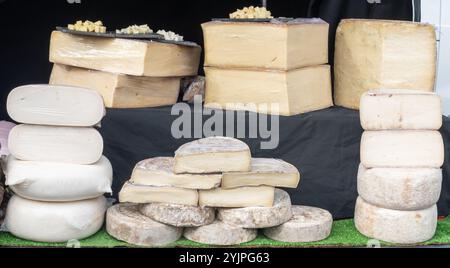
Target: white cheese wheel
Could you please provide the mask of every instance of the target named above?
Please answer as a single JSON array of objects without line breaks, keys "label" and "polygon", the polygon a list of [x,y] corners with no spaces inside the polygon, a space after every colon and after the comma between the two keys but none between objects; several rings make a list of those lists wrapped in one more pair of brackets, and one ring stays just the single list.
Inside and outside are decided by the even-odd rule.
[{"label": "white cheese wheel", "polygon": [[197,227],[207,225],[213,223],[215,219],[215,212],[216,212],[214,208],[207,207],[191,206],[174,204],[164,203],[152,203],[148,204],[145,204],[140,207],[140,212],[144,215],[153,219],[159,222],[173,226],[180,227]]},{"label": "white cheese wheel", "polygon": [[219,221],[215,221],[215,222],[209,225],[204,226],[195,228],[186,228],[184,233],[184,237],[189,240],[200,243],[208,245],[221,246],[231,246],[249,242],[256,239],[258,233],[256,229],[246,229],[224,223]]}]

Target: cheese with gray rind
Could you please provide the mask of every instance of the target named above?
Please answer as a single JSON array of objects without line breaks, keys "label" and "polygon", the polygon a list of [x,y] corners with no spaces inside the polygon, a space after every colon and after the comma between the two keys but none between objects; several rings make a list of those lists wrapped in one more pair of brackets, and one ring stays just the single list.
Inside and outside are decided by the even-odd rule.
[{"label": "cheese with gray rind", "polygon": [[223,208],[233,208],[256,207],[273,207],[275,196],[275,189],[272,187],[263,186],[259,187],[245,187],[230,189],[222,189],[222,188],[211,190],[203,190],[199,191],[199,205],[202,206],[214,207]]},{"label": "cheese with gray rind", "polygon": [[371,205],[360,197],[357,202],[355,214],[355,224],[359,232],[368,237],[391,243],[400,244],[416,244],[425,242],[431,240],[435,235],[437,227],[438,212],[436,204],[424,210],[412,211],[407,211],[391,210]]},{"label": "cheese with gray rind", "polygon": [[64,126],[89,127],[98,125],[106,113],[102,96],[95,91],[83,88],[67,86],[43,85],[29,85],[16,88],[10,92],[7,101],[7,111],[9,115],[14,121],[25,124],[36,124],[43,125]]},{"label": "cheese with gray rind", "polygon": [[291,199],[288,193],[282,190],[276,189],[275,192],[275,199],[272,207],[251,207],[228,209],[218,209],[218,219],[223,222],[228,224],[237,226],[242,228],[255,229],[267,228],[281,225],[291,219],[293,215],[291,207],[292,207]]},{"label": "cheese with gray rind", "polygon": [[139,211],[138,205],[128,204],[118,204],[108,209],[106,221],[106,231],[112,236],[117,239],[137,246],[154,247],[159,247],[166,246],[175,242],[182,236],[183,229],[163,224],[155,221],[141,214]]},{"label": "cheese with gray rind", "polygon": [[180,227],[197,227],[212,224],[215,220],[215,209],[208,207],[190,206],[173,204],[155,203],[151,203],[149,204],[145,204],[140,206],[140,212],[144,215],[153,219],[159,222],[173,226]]},{"label": "cheese with gray rind", "polygon": [[441,194],[443,177],[442,170],[435,168],[377,168],[367,169],[362,165],[360,165],[358,177],[358,193],[363,199],[372,204],[381,207],[396,210],[419,210],[429,208],[438,202]]}]

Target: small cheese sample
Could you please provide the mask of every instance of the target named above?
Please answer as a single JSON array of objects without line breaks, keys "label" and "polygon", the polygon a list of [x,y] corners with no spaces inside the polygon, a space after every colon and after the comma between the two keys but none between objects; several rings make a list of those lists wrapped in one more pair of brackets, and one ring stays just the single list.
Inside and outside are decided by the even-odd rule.
[{"label": "small cheese sample", "polygon": [[293,215],[292,210],[292,205],[290,197],[288,193],[282,190],[276,189],[275,192],[275,199],[272,207],[252,207],[224,209],[218,209],[218,219],[223,222],[232,225],[243,228],[252,229],[258,229],[278,226],[285,223],[291,219]]},{"label": "small cheese sample", "polygon": [[85,21],[78,21],[74,24],[68,24],[67,28],[70,30],[86,32],[105,33],[106,33],[107,28],[104,26],[102,21],[98,21],[94,22],[87,20]]},{"label": "small cheese sample", "polygon": [[50,48],[50,61],[56,63],[108,72],[126,74],[138,76],[168,77],[197,75],[201,50],[200,46],[186,46],[150,41],[136,40],[116,38],[103,38],[71,35],[57,31],[52,32]]},{"label": "small cheese sample", "polygon": [[163,224],[155,221],[143,215],[139,212],[138,205],[128,204],[119,204],[108,209],[106,221],[106,231],[112,236],[117,239],[134,245],[148,247],[159,247],[166,246],[177,241],[182,235],[184,229]]},{"label": "small cheese sample", "polygon": [[164,187],[174,187],[190,189],[201,189],[205,190],[217,188],[221,185],[222,174],[207,174],[203,175],[193,174],[176,174],[173,172],[174,168],[174,159],[170,157],[158,157],[145,160],[138,163],[134,169],[131,176],[130,182],[135,184],[142,185]]},{"label": "small cheese sample", "polygon": [[208,207],[190,206],[173,204],[155,203],[151,203],[149,204],[145,204],[140,206],[140,212],[144,215],[150,218],[159,222],[173,226],[180,227],[198,227],[211,224],[215,221],[215,209]]},{"label": "small cheese sample", "polygon": [[57,243],[58,242],[64,243],[74,239],[81,240],[93,235],[103,227],[105,213],[107,208],[107,200],[103,197],[83,201],[73,202],[62,202],[52,203],[33,201],[22,198],[18,196],[13,196],[9,202],[5,222],[6,229],[15,236],[27,240],[39,242]]},{"label": "small cheese sample", "polygon": [[269,228],[264,230],[264,235],[271,239],[278,241],[290,243],[307,243],[321,241],[329,237],[332,231],[333,219],[332,215],[328,211],[321,209],[312,207],[300,206],[292,206],[293,218],[289,221],[277,227]]},{"label": "small cheese sample", "polygon": [[7,110],[10,117],[17,122],[27,124],[35,124],[61,126],[89,127],[99,124],[106,112],[101,95],[94,91],[82,88],[65,86],[39,85],[28,85],[15,88],[10,93],[7,100]]},{"label": "small cheese sample", "polygon": [[238,9],[234,12],[230,14],[230,18],[233,19],[243,19],[264,18],[273,18],[270,11],[265,8],[267,7],[257,7],[251,6],[249,7],[245,7],[242,9]]},{"label": "small cheese sample", "polygon": [[87,69],[57,64],[55,64],[53,68],[50,80],[50,84],[76,86],[94,90],[98,92],[102,95],[106,107],[111,108],[135,108],[156,107],[176,104],[178,99],[180,88],[180,77],[152,77],[124,75]]},{"label": "small cheese sample", "polygon": [[251,154],[249,146],[243,142],[234,138],[222,137],[208,137],[210,138],[201,139],[185,144],[178,149],[175,153],[174,164],[174,172],[178,174],[186,173],[199,174],[211,173],[230,172],[243,172],[250,171],[251,167]]},{"label": "small cheese sample", "polygon": [[124,28],[116,30],[117,35],[118,34],[122,34],[135,35],[144,34],[153,33],[153,30],[146,24],[142,25],[132,25],[126,28]]},{"label": "small cheese sample", "polygon": [[359,198],[356,205],[355,220],[356,228],[364,235],[368,237],[391,243],[402,244],[415,244],[425,242],[433,238],[437,228],[438,211],[436,205],[426,209],[417,211],[407,211],[391,210],[374,206]]},{"label": "small cheese sample", "polygon": [[212,223],[212,224],[200,227],[192,228],[186,228],[184,232],[184,237],[189,240],[199,243],[216,246],[231,246],[249,242],[256,239],[258,233],[256,229],[246,229],[231,225],[218,221]]},{"label": "small cheese sample", "polygon": [[296,167],[282,160],[275,159],[253,158],[251,170],[250,172],[232,172],[223,174],[222,183],[222,188],[228,189],[249,186],[269,186],[285,188],[297,188],[300,181],[300,173]]},{"label": "small cheese sample", "polygon": [[183,41],[184,39],[184,37],[175,33],[176,32],[162,30],[158,30],[157,33],[158,34],[163,35],[165,40],[174,41]]},{"label": "small cheese sample", "polygon": [[365,130],[397,130],[401,129],[406,130],[439,130],[442,126],[442,107],[441,98],[436,94],[427,92],[412,90],[373,90],[362,95],[360,108],[361,124]]},{"label": "small cheese sample", "polygon": [[28,161],[59,162],[86,165],[96,163],[101,158],[103,151],[103,139],[99,132],[93,128],[67,127],[31,125],[18,125],[10,133],[8,142],[11,154],[18,159]]},{"label": "small cheese sample", "polygon": [[205,107],[232,110],[246,110],[254,112],[286,116],[295,115],[327,108],[333,106],[331,83],[330,66],[326,65],[309,67],[289,71],[257,70],[225,69],[209,67],[205,67],[206,79],[206,86]]},{"label": "small cheese sample", "polygon": [[329,25],[324,21],[320,19],[298,19],[285,23],[233,22],[214,21],[202,24],[205,50],[205,66],[228,68],[245,68],[286,70],[291,70],[299,68],[324,64],[328,64],[328,37]]},{"label": "small cheese sample", "polygon": [[341,21],[337,30],[336,37],[335,62],[334,66],[335,86],[335,101],[337,105],[348,108],[359,109],[360,99],[363,93],[367,91],[382,88],[409,89],[417,89],[430,92],[434,91],[437,55],[436,34],[434,25],[402,21],[347,19]]},{"label": "small cheese sample", "polygon": [[272,187],[263,186],[261,187],[246,187],[231,189],[224,189],[206,190],[199,191],[199,205],[202,206],[222,208],[234,208],[257,207],[266,207],[270,208],[274,206],[275,193],[275,189]]},{"label": "small cheese sample", "polygon": [[438,131],[401,131],[366,131],[363,135],[361,143],[361,160],[363,165],[368,168],[385,167],[390,167],[395,168],[399,167],[422,168],[439,168],[443,166],[445,154],[444,151],[444,144],[442,136]]},{"label": "small cheese sample", "polygon": [[198,206],[198,191],[196,190],[178,188],[170,187],[157,187],[138,185],[126,182],[123,187],[119,194],[119,199],[121,203],[134,203],[138,204],[157,203],[166,203],[183,205],[194,206]]},{"label": "small cheese sample", "polygon": [[95,198],[101,196],[105,193],[113,193],[111,188],[113,172],[112,167],[109,161],[106,157],[102,157],[100,161],[92,165],[81,165],[51,162],[44,162],[22,161],[11,156],[7,159],[5,172],[6,178],[6,184],[18,195],[25,198],[38,201],[57,202],[65,202],[83,200]]}]

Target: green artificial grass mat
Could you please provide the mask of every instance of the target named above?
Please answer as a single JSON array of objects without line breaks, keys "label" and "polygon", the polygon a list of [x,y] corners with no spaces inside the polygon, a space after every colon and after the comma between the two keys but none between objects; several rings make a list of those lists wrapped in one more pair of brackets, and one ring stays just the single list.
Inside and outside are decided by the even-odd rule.
[{"label": "green artificial grass mat", "polygon": [[[286,243],[274,241],[267,238],[263,235],[259,235],[257,239],[251,242],[243,244],[237,247],[244,248],[276,248],[299,247],[367,247],[370,239],[362,235],[356,230],[353,220],[335,221],[332,233],[328,239],[319,242],[309,243]],[[101,229],[98,233],[87,239],[80,241],[80,246],[87,248],[114,248],[119,247],[124,248],[133,248],[135,246],[119,241],[108,235],[105,229]],[[29,248],[42,247],[46,248],[59,247],[66,247],[66,243],[41,243],[24,240],[17,238],[10,234],[5,232],[0,232],[0,247]],[[427,246],[450,245],[450,217],[446,219],[439,221],[437,233],[432,240],[415,246]],[[187,248],[211,248],[211,246],[196,243],[185,239],[181,239],[175,243],[166,247],[172,248],[174,247]],[[390,247],[395,245],[383,243],[382,246]]]}]

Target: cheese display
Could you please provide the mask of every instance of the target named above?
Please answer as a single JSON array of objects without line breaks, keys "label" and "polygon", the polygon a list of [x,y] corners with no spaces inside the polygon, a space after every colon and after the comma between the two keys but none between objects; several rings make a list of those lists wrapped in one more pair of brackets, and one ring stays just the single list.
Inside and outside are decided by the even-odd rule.
[{"label": "cheese display", "polygon": [[199,191],[199,205],[202,206],[214,207],[223,208],[233,208],[256,207],[268,207],[270,208],[274,206],[275,190],[273,187],[261,186],[263,187],[246,187],[231,189],[225,189],[205,190]]},{"label": "cheese display", "polygon": [[444,162],[444,146],[443,139],[440,133],[436,131],[419,131],[366,131],[363,135],[361,143],[361,160],[363,165],[368,168],[383,167],[391,167],[438,168],[442,167]]},{"label": "cheese display", "polygon": [[101,196],[105,193],[112,193],[111,185],[112,183],[112,167],[109,161],[106,157],[102,157],[100,161],[92,165],[82,165],[63,163],[21,161],[10,155],[7,162],[5,171],[6,179],[6,184],[19,196],[32,200],[54,202],[62,202],[75,201],[95,198]]},{"label": "cheese display", "polygon": [[335,82],[335,104],[346,108],[359,109],[360,105],[360,99],[364,92],[380,88],[415,89],[432,92],[435,84],[437,55],[436,36],[435,28],[429,24],[401,21],[349,19],[341,21],[337,30],[336,36],[334,72]]},{"label": "cheese display", "polygon": [[242,9],[238,9],[234,12],[229,15],[230,18],[235,19],[242,19],[263,18],[273,18],[270,11],[267,10],[266,7],[257,7],[251,6],[249,7],[245,7]]},{"label": "cheese display", "polygon": [[9,203],[5,220],[5,226],[9,232],[18,237],[24,239],[41,242],[65,242],[75,239],[80,240],[88,237],[96,233],[103,226],[106,209],[106,199],[103,197],[83,201],[73,202],[51,203],[40,202],[28,200],[17,196],[13,196]]},{"label": "cheese display", "polygon": [[197,190],[186,189],[171,187],[157,187],[138,185],[127,182],[123,187],[119,194],[119,199],[121,203],[134,203],[138,204],[155,203],[167,203],[185,205],[194,206],[198,206],[199,195]]},{"label": "cheese display", "polygon": [[328,211],[321,209],[312,207],[300,206],[292,206],[293,218],[289,221],[277,227],[269,228],[264,230],[264,235],[274,240],[279,241],[293,243],[305,243],[321,241],[329,237],[332,231],[333,219],[332,215]]},{"label": "cheese display", "polygon": [[292,205],[290,197],[288,193],[282,190],[276,189],[274,202],[272,207],[250,207],[242,208],[222,209],[218,209],[218,219],[224,223],[247,229],[258,229],[278,226],[289,221],[293,216],[291,207]]},{"label": "cheese display", "polygon": [[55,64],[53,68],[50,80],[50,84],[57,85],[65,85],[82,87],[94,90],[100,93],[104,100],[106,108],[133,108],[154,107],[172,105],[176,103],[178,99],[180,88],[180,77],[152,77],[124,75],[74,67],[59,64]]},{"label": "cheese display", "polygon": [[87,21],[78,21],[74,24],[68,24],[67,28],[70,30],[86,32],[105,33],[106,33],[107,27],[103,25],[102,21],[91,22],[93,21],[85,20]]},{"label": "cheese display", "polygon": [[441,99],[437,94],[420,91],[408,90],[373,90],[362,95],[360,108],[361,124],[365,130],[394,130],[399,129],[408,130],[439,130],[442,126],[442,108]]},{"label": "cheese display", "polygon": [[250,172],[232,172],[223,174],[222,183],[221,187],[226,189],[231,188],[236,188],[246,186],[269,186],[287,188],[297,188],[300,181],[300,173],[296,167],[284,161],[276,159],[253,158],[251,170]]},{"label": "cheese display", "polygon": [[65,86],[37,85],[28,85],[13,89],[9,94],[7,101],[7,110],[9,115],[14,121],[25,124],[34,124],[60,126],[89,127],[99,124],[105,114],[105,110],[102,97],[99,93],[91,90],[81,88]]},{"label": "cheese display", "polygon": [[424,242],[430,240],[435,234],[437,226],[437,209],[436,205],[423,210],[413,211],[405,211],[391,210],[374,206],[359,198],[357,202],[355,217],[356,228],[363,234],[369,237],[373,237],[386,242],[401,244],[414,244]]},{"label": "cheese display", "polygon": [[139,246],[154,247],[159,247],[166,246],[178,240],[182,235],[184,229],[163,224],[155,221],[139,213],[138,206],[130,204],[119,204],[108,209],[106,223],[106,228],[108,233],[117,239],[123,241]]},{"label": "cheese display", "polygon": [[212,224],[215,220],[215,209],[208,207],[191,206],[172,204],[155,203],[151,203],[140,206],[140,212],[144,215],[159,222],[173,226],[180,227],[197,227]]},{"label": "cheese display", "polygon": [[63,162],[83,165],[96,163],[101,158],[103,151],[103,140],[98,131],[93,128],[65,127],[55,126],[26,125],[18,125],[10,132],[9,141],[9,149],[12,155],[21,160],[32,161]]},{"label": "cheese display", "polygon": [[197,140],[186,144],[180,147],[175,153],[174,172],[178,174],[187,173],[200,174],[209,173],[232,172],[246,172],[251,170],[251,153],[247,144],[236,139],[224,137],[210,137],[203,139]]},{"label": "cheese display", "polygon": [[205,67],[206,79],[206,86],[205,107],[232,110],[245,110],[262,113],[267,113],[276,115],[289,116],[327,108],[333,106],[331,87],[330,66],[326,65],[308,67],[287,71],[228,69],[221,68]]},{"label": "cheese display", "polygon": [[233,68],[242,68],[284,70],[284,71],[291,70],[303,67],[309,67],[328,63],[328,40],[329,24],[322,20],[313,18],[311,19],[298,19],[287,22],[276,21],[267,23],[255,22],[235,22],[213,21],[202,24],[204,38],[205,56],[205,66],[210,67]]},{"label": "cheese display", "polygon": [[209,245],[222,246],[231,246],[249,242],[256,239],[258,233],[256,229],[246,229],[231,225],[218,221],[212,223],[212,224],[200,227],[192,228],[186,228],[183,235],[187,239],[195,242]]},{"label": "cheese display", "polygon": [[50,52],[50,62],[114,73],[118,73],[139,76],[167,77],[196,75],[198,70],[201,50],[200,46],[187,46],[151,41],[134,40],[115,38],[103,38],[84,36],[78,36],[60,32],[55,30],[51,35]]}]

